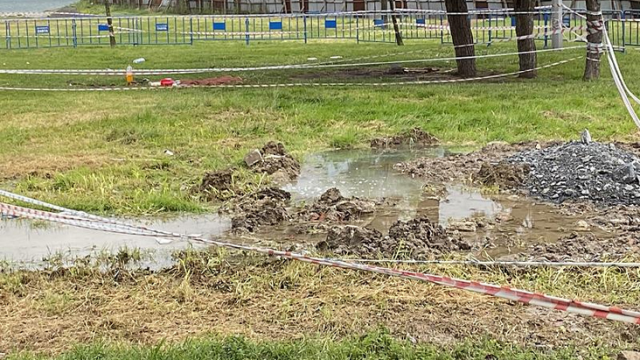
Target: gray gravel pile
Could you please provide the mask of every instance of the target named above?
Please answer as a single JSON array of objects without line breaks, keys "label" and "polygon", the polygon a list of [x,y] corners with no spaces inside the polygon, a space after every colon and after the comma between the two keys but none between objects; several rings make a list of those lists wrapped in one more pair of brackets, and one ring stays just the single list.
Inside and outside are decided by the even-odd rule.
[{"label": "gray gravel pile", "polygon": [[595,142],[591,142],[583,136],[583,142],[571,142],[542,149],[535,149],[521,152],[509,157],[507,161],[514,164],[526,164],[530,166],[530,171],[523,185],[530,191],[531,195],[536,196],[556,202],[563,202],[570,199],[584,199],[608,205],[621,204],[627,205],[632,204],[640,205],[640,160],[632,154],[618,148],[613,144],[606,144]]}]

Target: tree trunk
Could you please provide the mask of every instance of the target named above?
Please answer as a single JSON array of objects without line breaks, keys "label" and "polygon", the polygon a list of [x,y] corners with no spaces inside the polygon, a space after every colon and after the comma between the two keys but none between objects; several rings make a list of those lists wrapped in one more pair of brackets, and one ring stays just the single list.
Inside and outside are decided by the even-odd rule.
[{"label": "tree trunk", "polygon": [[603,36],[602,30],[604,25],[601,15],[592,15],[590,14],[600,12],[600,5],[599,0],[586,0],[586,4],[588,12],[587,17],[587,26],[588,34],[587,39],[588,43],[587,50],[587,56],[584,75],[583,78],[586,81],[596,79],[598,79],[600,75],[600,70],[601,48],[590,44],[602,44]]},{"label": "tree trunk", "polygon": [[[468,9],[467,8],[466,0],[445,0],[445,4],[447,12],[452,14],[447,15],[456,55],[457,58],[475,56],[475,49],[470,21],[467,16]],[[472,77],[476,76],[476,67],[475,58],[461,59],[457,60],[458,75],[464,77]]]},{"label": "tree trunk", "polygon": [[116,42],[113,24],[113,20],[111,15],[110,0],[105,0],[105,9],[107,18],[108,28],[110,41],[110,45],[113,49],[116,45]]},{"label": "tree trunk", "polygon": [[[519,65],[520,71],[527,71],[519,74],[519,78],[535,78],[538,73],[534,70],[537,65],[537,55],[534,51],[536,50],[535,40],[534,38],[518,39]],[[514,9],[517,14],[516,17],[516,34],[518,37],[532,35],[534,30],[533,13],[532,13],[535,9],[535,0],[515,0],[515,5]]]},{"label": "tree trunk", "polygon": [[395,35],[396,43],[399,47],[404,45],[403,40],[399,27],[395,13],[395,0],[389,0],[389,5],[392,12],[391,16]]}]

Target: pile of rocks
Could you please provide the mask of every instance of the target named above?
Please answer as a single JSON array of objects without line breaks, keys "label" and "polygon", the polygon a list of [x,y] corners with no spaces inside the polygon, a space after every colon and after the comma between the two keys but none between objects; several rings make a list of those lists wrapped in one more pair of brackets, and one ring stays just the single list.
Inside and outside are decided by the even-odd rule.
[{"label": "pile of rocks", "polygon": [[590,141],[590,137],[584,136],[581,142],[571,142],[542,149],[535,149],[521,152],[509,157],[506,162],[519,166],[525,164],[529,167],[529,172],[523,185],[531,195],[556,202],[563,202],[570,199],[583,199],[609,205],[621,204],[625,205],[640,204],[640,159],[630,153],[618,148],[613,144],[606,144]]}]

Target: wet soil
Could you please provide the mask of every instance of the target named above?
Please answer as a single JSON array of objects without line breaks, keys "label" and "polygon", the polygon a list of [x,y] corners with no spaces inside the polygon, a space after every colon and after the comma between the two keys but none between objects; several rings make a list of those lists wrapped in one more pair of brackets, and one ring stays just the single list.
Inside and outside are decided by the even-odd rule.
[{"label": "wet soil", "polygon": [[515,188],[521,186],[526,180],[526,178],[530,171],[529,165],[523,164],[512,164],[502,161],[497,164],[485,163],[482,164],[478,172],[473,176],[473,180],[485,186],[497,186],[501,188]]},{"label": "wet soil", "polygon": [[206,173],[203,178],[200,186],[197,192],[204,194],[208,200],[218,200],[223,199],[229,196],[229,192],[233,191],[233,169],[228,169],[224,170]]},{"label": "wet soil", "polygon": [[317,244],[317,249],[324,252],[330,251],[335,254],[342,255],[353,255],[366,258],[398,258],[424,259],[431,255],[439,255],[462,250],[470,251],[473,245],[463,240],[454,232],[449,232],[440,225],[434,224],[427,218],[422,217],[413,220],[396,222],[388,229],[388,235],[384,236],[380,231],[372,229],[350,225],[344,226],[334,226],[329,229],[326,240]]},{"label": "wet soil", "polygon": [[289,213],[287,209],[287,203],[291,199],[291,195],[287,192],[277,188],[267,188],[234,200],[222,209],[226,212],[232,214],[231,225],[232,232],[255,232],[262,226],[274,226],[290,219]]},{"label": "wet soil", "polygon": [[239,77],[227,76],[220,76],[222,77],[217,77],[201,79],[189,80],[191,79],[180,79],[180,86],[199,86],[220,85],[224,85],[241,84],[243,81],[243,79]]},{"label": "wet soil", "polygon": [[300,163],[287,152],[284,145],[280,142],[270,141],[261,149],[259,158],[256,162],[250,165],[250,167],[254,172],[267,174],[272,176],[276,183],[283,184],[291,181],[295,179],[300,175],[301,167]]},{"label": "wet soil", "polygon": [[394,168],[398,171],[413,177],[419,178],[428,184],[437,183],[469,183],[472,178],[481,170],[483,164],[488,163],[497,163],[509,156],[526,149],[543,148],[557,144],[557,142],[549,142],[545,143],[537,142],[523,142],[514,144],[510,144],[501,142],[493,142],[482,148],[481,150],[463,154],[454,154],[450,156],[439,158],[429,158],[427,157],[396,164]]},{"label": "wet soil", "polygon": [[373,139],[370,144],[371,148],[379,149],[390,148],[397,148],[405,146],[434,146],[440,141],[434,136],[418,128],[415,128],[407,132],[390,137],[384,137]]},{"label": "wet soil", "polygon": [[431,67],[425,68],[406,68],[399,66],[392,66],[387,68],[368,68],[320,71],[307,72],[302,74],[298,74],[291,77],[291,79],[308,80],[335,79],[343,79],[347,80],[355,78],[387,79],[402,80],[419,80],[423,79],[438,80],[456,78],[451,70],[443,70]]}]

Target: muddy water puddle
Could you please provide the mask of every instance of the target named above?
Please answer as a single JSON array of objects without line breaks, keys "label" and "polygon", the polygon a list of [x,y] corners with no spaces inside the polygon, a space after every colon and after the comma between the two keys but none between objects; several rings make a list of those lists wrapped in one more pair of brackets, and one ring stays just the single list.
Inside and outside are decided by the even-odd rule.
[{"label": "muddy water puddle", "polygon": [[[485,195],[478,190],[456,185],[443,186],[437,194],[425,190],[423,181],[396,172],[392,167],[397,163],[421,157],[442,157],[467,149],[439,148],[418,150],[368,151],[336,151],[313,154],[304,159],[300,177],[293,183],[282,188],[292,193],[292,207],[312,202],[328,189],[336,187],[346,197],[353,196],[370,199],[385,199],[384,205],[378,207],[375,213],[350,224],[373,228],[385,234],[394,222],[424,216],[433,222],[458,231],[465,237],[485,244],[483,252],[492,256],[508,254],[533,243],[554,241],[576,230],[578,218],[558,214],[555,208],[520,197],[510,197],[499,195]],[[104,233],[62,226],[34,224],[26,221],[2,220],[0,224],[0,259],[24,261],[35,260],[60,252],[75,255],[81,255],[102,251],[116,251],[121,247],[137,248],[155,253],[158,258],[167,259],[172,251],[192,246],[181,240],[168,245],[161,245],[153,238]],[[239,236],[229,234],[230,218],[214,215],[191,217],[180,217],[169,220],[133,221],[161,229],[186,234],[199,234],[206,237],[222,237],[235,242],[266,244],[283,247],[295,244],[309,248],[326,237],[326,232],[303,232],[291,224],[259,229],[257,233]]]},{"label": "muddy water puddle", "polygon": [[[156,252],[159,258],[166,257],[173,251],[191,246],[185,242],[178,241],[168,244],[161,245],[154,238],[110,233],[53,224],[39,223],[20,220],[0,220],[0,259],[16,261],[37,261],[55,254],[63,254],[73,256],[79,256],[103,252],[115,252],[123,248],[137,248],[152,254]],[[200,234],[207,237],[220,236],[230,228],[230,220],[214,215],[186,217],[158,220],[123,220],[132,223],[142,224],[153,228],[185,234]]]}]

